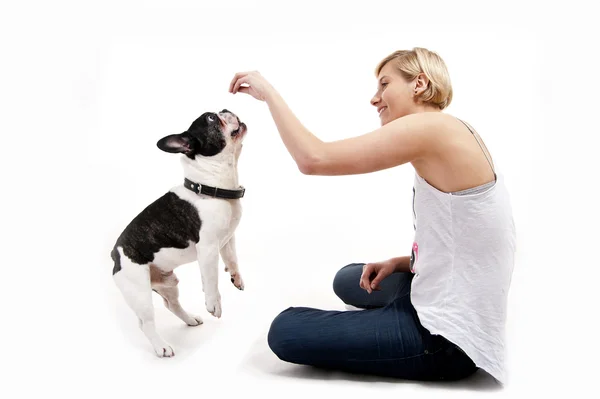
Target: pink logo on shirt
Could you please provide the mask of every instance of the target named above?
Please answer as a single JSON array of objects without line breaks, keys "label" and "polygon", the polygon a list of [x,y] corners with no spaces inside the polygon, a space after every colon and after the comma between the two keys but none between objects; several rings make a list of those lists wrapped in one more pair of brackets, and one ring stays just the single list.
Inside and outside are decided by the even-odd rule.
[{"label": "pink logo on shirt", "polygon": [[412,273],[415,273],[415,270],[414,265],[418,259],[418,244],[417,242],[413,242],[412,251],[411,253],[410,266],[409,266]]}]

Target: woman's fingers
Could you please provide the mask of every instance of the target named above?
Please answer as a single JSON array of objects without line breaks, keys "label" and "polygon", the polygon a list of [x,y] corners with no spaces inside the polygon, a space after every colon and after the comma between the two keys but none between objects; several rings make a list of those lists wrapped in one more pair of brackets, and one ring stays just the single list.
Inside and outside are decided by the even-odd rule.
[{"label": "woman's fingers", "polygon": [[[240,92],[248,94],[260,101],[266,101],[266,99],[269,94],[274,89],[258,71],[253,71],[249,72],[244,72],[236,73],[230,84],[229,91],[234,94]],[[245,84],[246,86],[241,86]]]},{"label": "woman's fingers", "polygon": [[370,294],[372,291],[370,279],[371,274],[375,271],[374,269],[374,265],[370,264],[366,264],[363,268],[363,272],[361,276],[360,283],[360,287],[364,289]]},{"label": "woman's fingers", "polygon": [[233,89],[237,80],[249,74],[249,72],[239,72],[235,74],[231,82],[230,81],[229,92],[233,92]]},{"label": "woman's fingers", "polygon": [[234,84],[232,92],[234,94],[238,92],[242,84],[248,84],[249,82],[249,77],[247,76],[242,76],[244,77],[240,77]]},{"label": "woman's fingers", "polygon": [[371,289],[378,291],[382,289],[379,287],[380,282],[385,278],[387,277],[386,273],[382,270],[384,269],[380,269],[378,273],[372,281],[371,284]]},{"label": "woman's fingers", "polygon": [[381,263],[373,263],[371,264],[365,264],[363,267],[363,271],[360,280],[359,286],[370,294],[374,291],[380,291],[381,287],[379,286],[380,282],[386,278],[389,274],[389,271],[384,268]]},{"label": "woman's fingers", "polygon": [[256,71],[247,71],[245,72],[239,72],[235,74],[230,84],[229,89],[230,92],[234,93],[234,88],[237,81],[242,78],[249,78],[251,74],[255,73],[259,73]]},{"label": "woman's fingers", "polygon": [[366,289],[366,286],[364,284],[365,274],[365,270],[368,265],[364,265],[362,271],[362,272],[359,283],[360,288],[365,289]]}]

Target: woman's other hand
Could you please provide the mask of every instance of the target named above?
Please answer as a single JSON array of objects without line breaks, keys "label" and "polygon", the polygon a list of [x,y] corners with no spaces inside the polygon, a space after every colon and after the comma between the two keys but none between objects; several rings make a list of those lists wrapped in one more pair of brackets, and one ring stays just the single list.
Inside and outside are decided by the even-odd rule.
[{"label": "woman's other hand", "polygon": [[363,266],[363,272],[360,279],[360,287],[366,290],[370,294],[374,290],[380,290],[379,283],[394,272],[396,267],[391,258],[390,260],[373,263],[368,263]]}]

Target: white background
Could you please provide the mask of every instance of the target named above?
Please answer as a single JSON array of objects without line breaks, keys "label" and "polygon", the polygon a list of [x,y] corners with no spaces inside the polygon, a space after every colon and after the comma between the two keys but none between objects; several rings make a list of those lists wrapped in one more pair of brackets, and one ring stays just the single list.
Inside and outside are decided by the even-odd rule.
[{"label": "white background", "polygon": [[[3,388],[9,397],[57,394],[66,397],[176,397],[187,395],[222,397],[280,397],[451,396],[568,393],[583,397],[599,390],[594,380],[597,369],[598,234],[596,138],[597,134],[597,67],[593,12],[576,1],[562,7],[539,2],[360,2],[157,2],[20,2],[18,8],[2,4],[0,20],[3,60],[0,67],[3,199],[2,206],[2,349],[5,367]],[[421,46],[440,53],[449,68],[455,97],[447,112],[471,123],[484,139],[511,193],[518,236],[518,253],[509,300],[508,341],[508,381],[503,390],[481,372],[459,384],[423,384],[318,371],[281,362],[267,347],[266,336],[272,318],[290,305],[344,310],[330,287],[336,271],[347,263],[376,261],[409,254],[413,234],[410,207],[413,173],[410,165],[362,176],[318,177],[301,175],[283,145],[265,104],[243,94],[229,95],[228,84],[237,71],[259,70],[279,91],[302,122],[321,139],[329,141],[366,133],[380,126],[376,111],[368,102],[376,89],[374,68],[389,52]],[[218,320],[206,313],[198,269],[194,263],[178,268],[182,305],[205,320],[200,328],[187,328],[155,299],[158,329],[177,351],[173,359],[157,359],[111,279],[110,249],[121,230],[145,206],[183,179],[177,156],[158,151],[155,141],[168,134],[183,132],[199,114],[225,108],[237,113],[249,128],[239,166],[241,183],[247,188],[242,221],[237,232],[238,255],[247,290],[239,293],[221,271],[223,317]]]}]

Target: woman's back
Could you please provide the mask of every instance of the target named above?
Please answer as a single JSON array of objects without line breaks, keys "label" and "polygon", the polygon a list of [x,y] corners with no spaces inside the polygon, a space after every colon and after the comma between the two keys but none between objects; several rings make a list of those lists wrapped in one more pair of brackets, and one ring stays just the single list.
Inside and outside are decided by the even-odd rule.
[{"label": "woman's back", "polygon": [[426,157],[412,162],[413,166],[418,174],[434,187],[443,192],[454,192],[476,187],[494,180],[493,161],[483,141],[475,131],[460,120],[450,115],[441,113],[431,113],[430,117],[443,119],[443,125],[447,129],[438,133],[436,144],[431,150]]},{"label": "woman's back", "polygon": [[479,145],[474,134],[459,120],[447,115],[450,128],[441,133],[434,154],[417,166],[413,192],[413,221],[415,232],[410,266],[415,276],[412,282],[411,300],[418,314],[421,323],[429,332],[443,336],[460,347],[475,363],[501,381],[505,380],[504,361],[504,330],[506,315],[506,300],[512,274],[516,239],[510,199],[501,174],[497,176],[484,145]]}]

